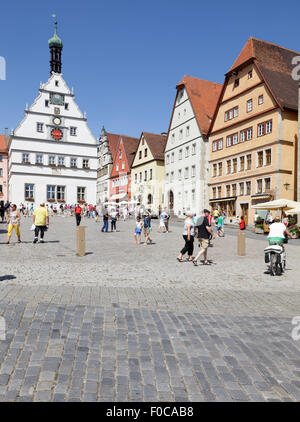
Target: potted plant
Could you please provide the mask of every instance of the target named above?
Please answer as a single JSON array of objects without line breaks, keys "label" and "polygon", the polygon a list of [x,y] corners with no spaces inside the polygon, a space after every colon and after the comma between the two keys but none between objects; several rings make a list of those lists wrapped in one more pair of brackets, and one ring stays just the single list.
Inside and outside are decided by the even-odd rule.
[{"label": "potted plant", "polygon": [[255,233],[260,234],[264,234],[264,220],[260,217],[258,217],[255,225]]},{"label": "potted plant", "polygon": [[296,225],[288,229],[291,234],[292,234],[292,238],[297,239],[295,238],[299,238],[299,229]]}]

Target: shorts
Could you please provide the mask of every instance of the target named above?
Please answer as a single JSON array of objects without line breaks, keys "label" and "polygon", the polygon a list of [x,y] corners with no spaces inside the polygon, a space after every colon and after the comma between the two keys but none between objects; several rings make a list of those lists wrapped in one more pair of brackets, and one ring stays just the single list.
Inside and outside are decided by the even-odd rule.
[{"label": "shorts", "polygon": [[219,231],[223,230],[223,226],[217,226],[217,231]]},{"label": "shorts", "polygon": [[270,246],[275,245],[283,245],[284,241],[284,238],[270,237],[272,238],[268,238],[268,241]]},{"label": "shorts", "polygon": [[146,235],[150,233],[150,228],[148,227],[144,227],[144,235]]},{"label": "shorts", "polygon": [[200,245],[203,249],[207,249],[209,245],[209,239],[199,238],[198,239]]},{"label": "shorts", "polygon": [[141,230],[136,229],[135,232],[135,234],[140,235],[141,235]]},{"label": "shorts", "polygon": [[17,225],[9,224],[8,227],[8,236],[10,237],[12,235],[13,229],[14,227],[15,229],[16,234],[19,238],[20,236],[20,232],[19,225]]}]

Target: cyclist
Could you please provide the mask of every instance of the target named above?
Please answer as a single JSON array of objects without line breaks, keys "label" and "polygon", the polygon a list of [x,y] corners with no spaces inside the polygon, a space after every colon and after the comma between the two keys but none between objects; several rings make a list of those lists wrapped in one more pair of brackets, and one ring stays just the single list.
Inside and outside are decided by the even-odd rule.
[{"label": "cyclist", "polygon": [[286,225],[281,222],[280,217],[276,216],[274,220],[274,224],[273,222],[269,227],[269,233],[268,237],[269,245],[279,245],[283,247],[284,249],[283,242],[284,244],[285,235],[292,237],[291,233],[287,229]]}]

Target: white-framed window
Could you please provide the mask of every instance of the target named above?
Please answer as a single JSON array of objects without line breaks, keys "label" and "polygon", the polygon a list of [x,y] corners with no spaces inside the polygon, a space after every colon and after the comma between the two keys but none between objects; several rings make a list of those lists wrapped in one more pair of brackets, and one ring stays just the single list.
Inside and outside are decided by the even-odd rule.
[{"label": "white-framed window", "polygon": [[70,160],[70,166],[73,167],[77,167],[77,158],[73,158],[73,156]]},{"label": "white-framed window", "polygon": [[123,160],[122,165],[121,167],[123,171],[125,168],[125,162]]},{"label": "white-framed window", "polygon": [[196,153],[196,144],[193,144],[192,147],[192,155],[195,155]]},{"label": "white-framed window", "polygon": [[169,164],[170,158],[169,154],[167,155],[166,156],[166,164]]},{"label": "white-framed window", "polygon": [[4,169],[0,168],[0,177],[3,177],[3,170]]},{"label": "white-framed window", "polygon": [[137,183],[137,173],[135,173],[135,183]]},{"label": "white-framed window", "polygon": [[234,108],[234,117],[238,117],[238,106],[237,106],[235,107]]},{"label": "white-framed window", "polygon": [[183,131],[184,130],[180,129],[179,134],[179,139],[181,140],[183,137]]},{"label": "white-framed window", "polygon": [[229,137],[228,135],[226,139],[227,143],[227,147],[230,147],[232,144],[232,137],[230,134]]},{"label": "white-framed window", "polygon": [[27,182],[24,186],[25,191],[24,194],[25,200],[30,199],[34,199],[34,184],[27,184]]},{"label": "white-framed window", "polygon": [[119,171],[119,163],[117,163],[116,166],[116,171]]},{"label": "white-framed window", "polygon": [[168,184],[169,180],[169,173],[166,173],[166,181]]},{"label": "white-framed window", "polygon": [[85,187],[77,187],[77,201],[85,201],[85,197],[86,189]]},{"label": "white-framed window", "polygon": [[189,178],[189,169],[187,166],[185,169],[185,179]]},{"label": "white-framed window", "polygon": [[246,139],[246,130],[242,130],[240,133],[240,142],[244,142]]},{"label": "white-framed window", "polygon": [[170,181],[173,182],[174,180],[174,172],[172,171],[170,175]]},{"label": "white-framed window", "polygon": [[219,138],[218,144],[218,148],[219,150],[223,149],[223,138],[221,138],[220,140]]},{"label": "white-framed window", "polygon": [[139,175],[139,181],[141,184],[142,180],[142,172],[140,172]]},{"label": "white-framed window", "polygon": [[145,170],[144,173],[144,181],[147,181],[147,170]]},{"label": "white-framed window", "polygon": [[225,114],[224,120],[227,121],[229,120],[229,111],[226,111]]},{"label": "white-framed window", "polygon": [[190,134],[190,126],[187,126],[186,129],[186,136],[187,138]]},{"label": "white-framed window", "polygon": [[272,120],[270,120],[266,122],[266,134],[268,134],[272,132]]},{"label": "white-framed window", "polygon": [[122,159],[122,150],[120,150],[119,153],[119,159]]},{"label": "white-framed window", "polygon": [[233,134],[233,145],[239,144],[238,143],[238,133],[234,133],[236,134]]},{"label": "white-framed window", "polygon": [[196,175],[196,168],[194,164],[191,168],[191,177],[195,177]]},{"label": "white-framed window", "polygon": [[55,200],[56,198],[56,186],[54,185],[47,185],[47,200]]},{"label": "white-framed window", "polygon": [[70,127],[70,135],[73,136],[77,136],[77,127]]},{"label": "white-framed window", "polygon": [[180,112],[178,112],[178,119],[180,119]]},{"label": "white-framed window", "polygon": [[44,132],[44,124],[40,122],[37,122],[37,132],[42,132],[40,133]]},{"label": "white-framed window", "polygon": [[263,95],[260,95],[258,98],[258,105],[264,104],[263,103]]},{"label": "white-framed window", "polygon": [[57,198],[58,202],[60,200],[65,200],[65,186],[57,186]]},{"label": "white-framed window", "polygon": [[175,141],[175,133],[172,133],[171,140],[173,144]]},{"label": "white-framed window", "polygon": [[186,158],[189,157],[189,149],[188,145],[185,149],[185,156]]},{"label": "white-framed window", "polygon": [[233,109],[229,110],[229,119],[230,121],[233,117]]},{"label": "white-framed window", "polygon": [[247,101],[247,112],[251,112],[253,109],[253,100],[251,99]]},{"label": "white-framed window", "polygon": [[214,152],[217,151],[218,145],[218,141],[213,141],[212,147],[212,151]]},{"label": "white-framed window", "polygon": [[258,125],[258,136],[263,136],[265,133],[265,124],[263,123],[259,124]]},{"label": "white-framed window", "polygon": [[50,155],[48,159],[49,166],[50,165],[55,165],[56,163],[55,164],[56,159],[55,161],[55,156],[51,155]]},{"label": "white-framed window", "polygon": [[242,183],[239,183],[239,194],[240,196],[244,196],[244,192],[245,194],[244,189],[244,182],[240,182]]},{"label": "white-framed window", "polygon": [[253,136],[253,128],[251,127],[247,129],[247,140],[251,140]]},{"label": "white-framed window", "polygon": [[182,158],[182,149],[180,149],[179,152],[179,160],[183,159]]},{"label": "white-framed window", "polygon": [[182,171],[180,168],[178,171],[178,180],[181,180],[182,178]]},{"label": "white-framed window", "polygon": [[195,189],[193,189],[192,192],[192,202],[195,203]]},{"label": "white-framed window", "polygon": [[58,165],[63,166],[65,165],[65,157],[61,156],[59,156],[58,159]]},{"label": "white-framed window", "polygon": [[171,155],[171,163],[174,163],[174,152],[172,152]]},{"label": "white-framed window", "polygon": [[43,164],[43,155],[41,154],[36,154],[36,164]]},{"label": "white-framed window", "polygon": [[149,180],[152,180],[153,176],[153,171],[154,170],[150,169]]},{"label": "white-framed window", "polygon": [[29,163],[29,154],[27,153],[23,153],[22,156],[22,163]]},{"label": "white-framed window", "polygon": [[89,168],[89,159],[83,159],[82,163],[83,161],[83,168]]}]

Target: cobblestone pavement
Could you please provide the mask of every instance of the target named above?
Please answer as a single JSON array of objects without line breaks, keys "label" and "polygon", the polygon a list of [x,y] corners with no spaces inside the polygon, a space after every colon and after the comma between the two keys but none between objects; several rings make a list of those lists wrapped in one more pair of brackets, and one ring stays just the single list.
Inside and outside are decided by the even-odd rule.
[{"label": "cobblestone pavement", "polygon": [[46,243],[33,245],[29,218],[21,226],[23,243],[6,245],[5,226],[0,224],[1,271],[0,280],[0,316],[5,317],[7,327],[6,340],[0,340],[0,401],[219,401],[300,401],[300,341],[292,341],[292,317],[300,314],[300,288],[298,267],[300,247],[296,240],[287,244],[288,270],[282,277],[269,277],[263,258],[264,241],[251,235],[247,239],[247,257],[237,257],[237,231],[228,230],[225,238],[216,239],[209,253],[214,265],[193,267],[190,263],[177,263],[176,256],[183,245],[180,225],[174,223],[169,234],[157,233],[156,222],[152,234],[154,245],[138,246],[133,244],[134,221],[118,223],[118,233],[101,233],[101,224],[85,219],[88,254],[84,257],[75,256],[75,224],[72,218],[54,217],[46,237]]}]

